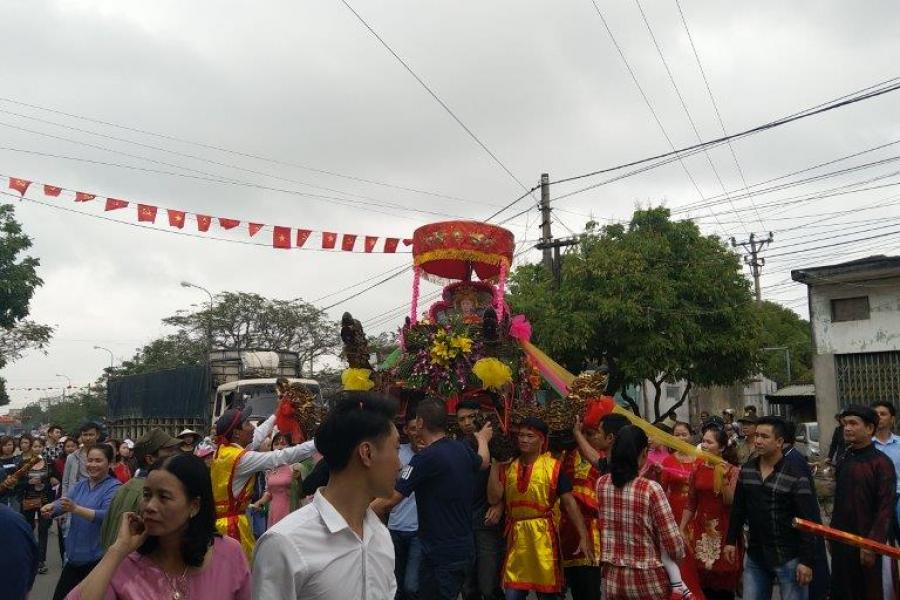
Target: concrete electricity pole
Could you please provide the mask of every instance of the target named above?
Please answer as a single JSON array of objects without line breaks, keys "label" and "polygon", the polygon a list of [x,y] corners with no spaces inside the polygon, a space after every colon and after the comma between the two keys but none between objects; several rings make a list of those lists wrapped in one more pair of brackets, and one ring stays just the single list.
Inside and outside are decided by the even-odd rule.
[{"label": "concrete electricity pole", "polygon": [[549,188],[549,174],[543,173],[540,180],[541,200],[540,199],[541,223],[542,236],[539,247],[542,247],[543,253],[543,265],[549,272],[553,273],[553,257],[551,248],[548,244],[552,241],[551,222],[551,214]]},{"label": "concrete electricity pole", "polygon": [[561,282],[561,255],[560,248],[577,244],[578,238],[553,239],[551,224],[551,214],[549,184],[549,175],[545,173],[541,175],[541,198],[540,207],[542,220],[541,224],[542,236],[536,248],[543,250],[543,264],[547,271],[552,274],[557,289]]},{"label": "concrete electricity pole", "polygon": [[758,256],[760,252],[775,239],[771,231],[765,239],[756,239],[755,234],[751,233],[747,241],[737,242],[733,236],[730,241],[733,248],[740,246],[744,249],[744,261],[751,269],[751,273],[754,279],[755,297],[757,303],[761,303],[760,271],[761,267],[765,265],[765,259]]}]

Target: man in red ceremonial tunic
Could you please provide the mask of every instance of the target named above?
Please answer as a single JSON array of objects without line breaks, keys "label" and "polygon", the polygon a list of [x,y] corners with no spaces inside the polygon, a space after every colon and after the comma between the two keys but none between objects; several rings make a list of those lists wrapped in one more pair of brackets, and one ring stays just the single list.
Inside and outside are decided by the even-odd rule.
[{"label": "man in red ceremonial tunic", "polygon": [[541,599],[556,598],[564,586],[558,546],[558,537],[552,511],[558,499],[578,533],[577,553],[584,555],[591,565],[594,559],[582,514],[572,494],[572,483],[562,471],[562,463],[546,451],[548,428],[544,421],[530,416],[523,423],[517,436],[521,456],[506,466],[496,463],[492,464],[488,488],[488,500],[491,505],[504,500],[507,517],[507,546],[503,569],[503,583],[507,600],[524,600],[531,590]]},{"label": "man in red ceremonial tunic", "polygon": [[[566,513],[562,512],[560,522],[560,542],[562,558],[566,581],[574,600],[601,600],[601,568],[578,551],[579,538],[577,529]],[[588,540],[595,556],[600,554],[600,532],[598,524],[598,504],[595,490],[597,480],[601,473],[587,456],[577,448],[568,451],[565,455],[562,469],[573,485],[572,494],[584,519]],[[597,452],[605,452],[609,449],[606,438],[600,430],[601,412],[588,409],[579,433],[583,441]]]}]

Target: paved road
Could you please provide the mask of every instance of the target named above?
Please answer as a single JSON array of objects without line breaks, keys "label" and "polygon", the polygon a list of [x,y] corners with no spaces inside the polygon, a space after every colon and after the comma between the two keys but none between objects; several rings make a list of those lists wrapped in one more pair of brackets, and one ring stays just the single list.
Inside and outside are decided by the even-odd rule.
[{"label": "paved road", "polygon": [[57,533],[56,528],[57,526],[55,522],[51,527],[48,538],[47,560],[46,565],[49,569],[47,574],[38,574],[31,594],[28,600],[52,600],[54,590],[60,575],[62,566],[60,558]]}]

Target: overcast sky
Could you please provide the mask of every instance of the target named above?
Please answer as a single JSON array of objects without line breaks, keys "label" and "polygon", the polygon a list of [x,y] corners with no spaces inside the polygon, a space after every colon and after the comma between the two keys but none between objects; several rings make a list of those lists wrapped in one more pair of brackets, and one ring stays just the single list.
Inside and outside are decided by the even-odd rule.
[{"label": "overcast sky", "polygon": [[[453,120],[339,0],[310,2],[40,1],[5,3],[0,35],[0,173],[111,197],[260,223],[402,238],[440,214],[480,220],[523,193],[521,187]],[[531,188],[544,171],[559,179],[671,150],[590,0],[530,2],[356,1],[352,5],[520,181]],[[160,214],[158,231],[140,229],[23,201],[15,214],[32,238],[44,282],[31,303],[33,319],[58,327],[47,355],[34,353],[2,370],[15,407],[49,394],[17,388],[61,385],[61,373],[80,386],[96,379],[110,358],[93,345],[109,347],[118,362],[164,331],[159,320],[207,297],[178,283],[185,279],[214,291],[253,291],[270,297],[316,299],[322,307],[363,288],[333,292],[410,263],[410,255],[297,251],[172,235]],[[899,75],[898,2],[722,2],[681,0],[681,7],[727,131],[740,131]],[[705,231],[726,236],[773,231],[776,237],[763,281],[765,296],[805,314],[805,287],[788,282],[790,269],[894,251],[897,237],[851,241],[881,232],[900,216],[892,187],[790,205],[765,205],[895,172],[890,164],[692,212]],[[675,0],[596,2],[672,142],[679,147],[698,142],[641,16],[643,10],[703,140],[722,133]],[[749,185],[899,139],[900,95],[892,94],[741,140],[731,146]],[[662,203],[674,209],[701,200],[685,169],[705,197],[744,189],[731,149],[726,146],[558,202],[554,233],[581,230],[588,217],[626,219],[635,206]],[[348,309],[375,333],[398,326],[402,311],[373,319],[409,301],[411,276],[407,273],[330,311],[335,318]],[[23,106],[10,100],[278,161],[260,160]],[[899,144],[778,183],[897,155]],[[535,210],[507,223],[520,241],[539,237]],[[78,206],[66,194],[52,204],[104,216],[102,200]],[[214,225],[208,235],[248,241],[245,228],[225,234]],[[553,197],[601,180],[596,178],[552,189]],[[846,245],[813,251],[839,233]],[[359,178],[424,191],[430,195],[362,182]],[[133,208],[107,215],[134,222]],[[272,233],[264,231],[251,241],[269,242]],[[499,219],[529,207],[525,200]],[[438,289],[423,282],[422,295]],[[38,188],[28,197],[44,200]]]}]

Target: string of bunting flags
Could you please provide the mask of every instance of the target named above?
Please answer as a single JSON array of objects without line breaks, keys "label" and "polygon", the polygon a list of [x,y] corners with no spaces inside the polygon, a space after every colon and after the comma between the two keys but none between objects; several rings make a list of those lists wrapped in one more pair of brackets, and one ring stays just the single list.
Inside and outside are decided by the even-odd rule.
[{"label": "string of bunting flags", "polygon": [[[188,220],[196,221],[197,232],[204,233],[209,231],[214,222],[223,230],[228,231],[234,230],[246,222],[246,231],[251,238],[270,226],[262,223],[195,213],[188,211],[135,202],[111,197],[102,197],[95,194],[73,190],[45,183],[8,176],[8,188],[18,193],[23,200],[31,186],[42,186],[44,196],[52,198],[60,198],[64,192],[73,194],[75,203],[85,203],[95,201],[101,198],[105,200],[104,211],[108,212],[121,210],[135,205],[138,222],[154,224],[164,211],[169,226],[181,230],[185,227]],[[412,243],[412,239],[408,239],[313,230],[276,225],[272,225],[272,247],[279,249],[303,249],[311,237],[316,236],[321,238],[321,250],[334,250],[338,248],[345,252],[358,252],[357,242],[361,242],[360,246],[363,253],[396,253],[400,244],[409,247]]]}]

